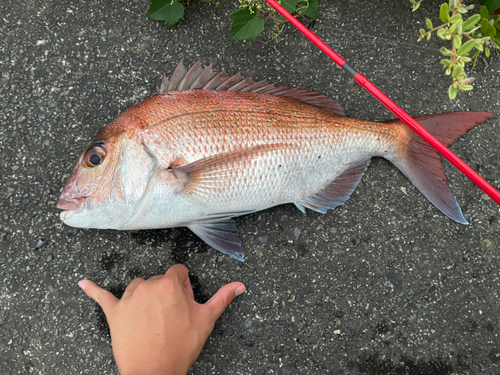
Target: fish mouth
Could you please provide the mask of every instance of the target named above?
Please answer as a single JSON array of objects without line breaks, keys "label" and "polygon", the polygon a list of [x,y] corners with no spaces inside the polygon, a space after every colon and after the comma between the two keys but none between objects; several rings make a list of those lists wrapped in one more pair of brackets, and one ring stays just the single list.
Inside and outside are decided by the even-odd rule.
[{"label": "fish mouth", "polygon": [[87,197],[69,197],[65,196],[62,194],[59,199],[57,203],[57,208],[69,213],[75,214],[82,211],[85,205],[85,202]]}]

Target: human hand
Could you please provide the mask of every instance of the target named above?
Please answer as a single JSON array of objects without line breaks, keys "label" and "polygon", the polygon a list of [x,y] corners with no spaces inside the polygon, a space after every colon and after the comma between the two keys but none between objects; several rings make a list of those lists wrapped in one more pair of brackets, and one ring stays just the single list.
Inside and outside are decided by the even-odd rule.
[{"label": "human hand", "polygon": [[126,289],[121,299],[117,299],[114,295],[88,280],[83,280],[78,283],[86,294],[100,305],[106,315],[110,328],[114,357],[121,374],[148,375],[185,375],[199,355],[217,320],[234,298],[246,290],[242,282],[234,282],[221,287],[215,295],[205,304],[199,304],[195,301],[187,270],[182,264],[173,265],[164,275],[158,275],[146,280],[139,278],[132,281]]}]

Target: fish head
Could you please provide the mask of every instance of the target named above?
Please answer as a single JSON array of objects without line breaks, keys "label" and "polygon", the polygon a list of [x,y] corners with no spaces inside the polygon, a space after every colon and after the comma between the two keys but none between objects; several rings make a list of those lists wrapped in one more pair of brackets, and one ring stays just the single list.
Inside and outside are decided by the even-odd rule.
[{"label": "fish head", "polygon": [[[144,222],[144,217],[154,198],[159,194],[168,202],[170,196],[174,196],[178,190],[173,173],[164,173],[164,177],[159,182],[157,176],[179,156],[172,154],[165,140],[155,144],[155,133],[146,131],[150,122],[157,123],[157,118],[148,119],[147,103],[152,103],[156,106],[159,99],[154,98],[134,106],[121,114],[102,129],[91,145],[84,150],[78,157],[74,168],[58,200],[57,207],[63,210],[59,218],[66,224],[73,227],[103,229],[139,229],[134,227],[136,222]],[[164,188],[158,193],[158,183],[164,183]]]},{"label": "fish head", "polygon": [[122,142],[114,137],[109,139],[95,141],[80,154],[57,203],[58,208],[64,210],[61,214],[61,220],[68,225],[76,227],[89,228],[113,228],[117,223],[112,222],[110,213],[112,209],[114,217],[120,213],[124,214],[126,210],[122,185],[121,177],[123,147]]}]

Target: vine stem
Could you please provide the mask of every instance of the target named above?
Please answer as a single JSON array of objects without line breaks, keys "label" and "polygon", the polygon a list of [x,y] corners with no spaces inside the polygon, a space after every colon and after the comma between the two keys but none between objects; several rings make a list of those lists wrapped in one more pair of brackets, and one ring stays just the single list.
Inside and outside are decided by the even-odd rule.
[{"label": "vine stem", "polygon": [[432,33],[433,32],[442,28],[449,25],[451,23],[446,23],[441,25],[437,27],[436,27],[422,35],[421,36],[419,39],[419,41],[424,39],[427,35]]}]

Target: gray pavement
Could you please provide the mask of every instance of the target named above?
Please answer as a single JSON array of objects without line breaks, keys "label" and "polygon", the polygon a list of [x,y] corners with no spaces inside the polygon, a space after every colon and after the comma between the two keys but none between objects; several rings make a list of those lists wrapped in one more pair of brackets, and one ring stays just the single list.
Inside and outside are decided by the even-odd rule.
[{"label": "gray pavement", "polygon": [[[156,275],[179,261],[189,267],[198,301],[206,301],[222,284],[239,279],[247,285],[248,292],[237,299],[222,317],[190,374],[500,374],[499,315],[500,220],[499,207],[448,163],[445,170],[470,226],[455,224],[430,204],[397,169],[384,160],[375,159],[348,203],[325,216],[309,211],[305,216],[290,204],[236,219],[247,259],[246,265],[212,250],[187,229],[128,232],[72,229],[61,224],[55,203],[78,154],[93,138],[99,129],[127,107],[154,94],[162,75],[171,73],[182,56],[189,65],[199,59],[230,72],[318,91],[338,100],[352,117],[381,121],[392,116],[292,28],[285,31],[279,45],[265,36],[253,42],[228,42],[231,7],[195,3],[181,23],[170,30],[146,17],[148,1],[2,0],[0,4],[0,275],[0,374],[118,374],[111,352],[109,333],[102,310],[79,290],[77,280],[87,277],[119,295],[133,278]],[[355,1],[323,1],[314,31],[413,116],[455,110],[483,110],[500,113],[500,58],[496,50],[488,61],[480,59],[472,76],[477,78],[474,91],[452,102],[447,97],[448,78],[443,75],[437,41],[416,43],[417,34],[429,12],[438,10],[438,2],[426,1],[419,12],[411,14],[406,0]],[[493,185],[500,188],[500,119],[496,118],[466,134],[451,148]]]}]

